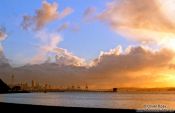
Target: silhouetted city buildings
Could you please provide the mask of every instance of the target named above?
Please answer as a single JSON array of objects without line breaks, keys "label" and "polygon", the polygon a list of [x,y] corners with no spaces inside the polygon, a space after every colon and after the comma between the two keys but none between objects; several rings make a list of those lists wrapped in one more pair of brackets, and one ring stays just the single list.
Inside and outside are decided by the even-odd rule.
[{"label": "silhouetted city buildings", "polygon": [[14,91],[22,91],[37,92],[52,92],[67,91],[94,91],[101,92],[106,91],[113,92],[117,92],[117,88],[112,88],[107,90],[105,89],[92,89],[90,90],[88,85],[87,83],[83,85],[81,84],[77,84],[66,86],[67,85],[61,86],[52,85],[47,82],[40,82],[35,80],[31,80],[31,82],[23,81],[19,83],[16,83],[15,80],[15,76],[13,73],[11,76],[11,83],[9,84],[10,88]]}]

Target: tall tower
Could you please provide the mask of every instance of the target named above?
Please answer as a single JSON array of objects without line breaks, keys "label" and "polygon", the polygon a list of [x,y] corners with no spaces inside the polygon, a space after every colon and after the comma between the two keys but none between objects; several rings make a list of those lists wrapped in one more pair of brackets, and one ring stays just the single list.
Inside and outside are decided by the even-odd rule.
[{"label": "tall tower", "polygon": [[31,86],[33,89],[35,87],[35,83],[33,79],[32,81]]},{"label": "tall tower", "polygon": [[88,85],[86,83],[85,89],[88,90]]},{"label": "tall tower", "polygon": [[11,79],[11,85],[14,86],[14,81],[15,77],[14,74],[12,74]]}]

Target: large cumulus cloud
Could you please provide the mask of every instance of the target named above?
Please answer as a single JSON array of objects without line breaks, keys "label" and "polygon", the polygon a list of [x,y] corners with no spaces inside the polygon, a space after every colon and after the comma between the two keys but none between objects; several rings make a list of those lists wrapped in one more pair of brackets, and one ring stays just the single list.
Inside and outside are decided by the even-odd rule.
[{"label": "large cumulus cloud", "polygon": [[[143,47],[140,46],[136,47],[130,47],[122,52],[120,47],[115,48],[108,52],[102,52],[100,56],[92,61],[89,65],[74,65],[76,61],[80,61],[71,57],[68,60],[68,65],[65,64],[59,65],[59,62],[55,63],[47,63],[31,65],[27,65],[22,67],[16,68],[14,71],[19,81],[27,79],[29,81],[33,79],[37,80],[41,82],[46,81],[53,84],[60,85],[83,85],[88,84],[92,88],[97,88],[101,87],[105,88],[120,87],[137,87],[139,84],[139,87],[159,87],[161,82],[166,86],[169,82],[164,80],[169,76],[167,72],[173,70],[169,68],[174,58],[174,52],[170,50],[164,49],[157,51],[153,51],[150,49]],[[60,58],[60,60],[62,63],[65,59]],[[58,51],[64,51],[63,49]],[[64,52],[61,54],[65,54]]]},{"label": "large cumulus cloud", "polygon": [[5,41],[8,35],[7,34],[5,27],[0,27],[0,65],[1,67],[0,68],[4,69],[2,68],[5,67],[9,67],[10,66],[9,62],[4,53],[4,48],[3,50],[2,42]]},{"label": "large cumulus cloud", "polygon": [[99,19],[104,22],[108,23],[115,32],[119,33],[125,37],[126,37],[135,41],[139,41],[143,44],[155,44],[158,46],[169,47],[170,45],[172,49],[173,44],[168,44],[172,42],[174,42],[175,33],[174,35],[175,28],[175,24],[168,18],[170,17],[174,20],[171,15],[169,17],[165,14],[169,12],[162,9],[162,5],[166,2],[161,1],[163,3],[161,4],[160,4],[160,0],[151,0],[153,1],[145,0],[113,0],[112,2],[108,3],[106,8],[102,13],[98,15],[98,19]]}]

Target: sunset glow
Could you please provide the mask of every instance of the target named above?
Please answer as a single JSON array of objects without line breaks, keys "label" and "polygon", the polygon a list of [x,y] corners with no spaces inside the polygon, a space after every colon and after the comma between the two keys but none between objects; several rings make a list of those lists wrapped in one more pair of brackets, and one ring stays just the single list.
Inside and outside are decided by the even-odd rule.
[{"label": "sunset glow", "polygon": [[[152,0],[152,3],[148,0],[92,0],[85,2],[78,0],[77,1],[71,0],[66,1],[58,0],[33,0],[26,2],[19,0],[15,0],[9,4],[10,0],[0,1],[0,57],[0,77],[8,83],[10,83],[10,77],[13,73],[17,83],[24,81],[27,82],[34,80],[45,83],[49,83],[56,86],[73,86],[71,85],[83,86],[87,84],[93,89],[119,87],[157,87],[175,87],[175,12],[175,0]],[[20,8],[18,3],[22,6]]]}]

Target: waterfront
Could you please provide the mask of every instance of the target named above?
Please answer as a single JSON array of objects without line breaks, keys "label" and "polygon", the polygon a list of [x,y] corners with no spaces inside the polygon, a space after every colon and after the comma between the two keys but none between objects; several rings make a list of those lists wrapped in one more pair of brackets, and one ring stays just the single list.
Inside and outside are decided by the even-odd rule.
[{"label": "waterfront", "polygon": [[148,107],[156,109],[158,109],[154,106],[161,106],[165,107],[162,109],[174,110],[175,108],[175,100],[174,93],[166,93],[154,94],[152,93],[148,94],[144,93],[138,94],[130,93],[122,93],[102,92],[58,92],[56,93],[31,93],[11,94],[0,94],[0,102],[12,103],[25,104],[40,105],[57,106],[76,107],[96,108],[104,108],[123,109],[136,109],[138,110],[143,109],[147,109]]}]

